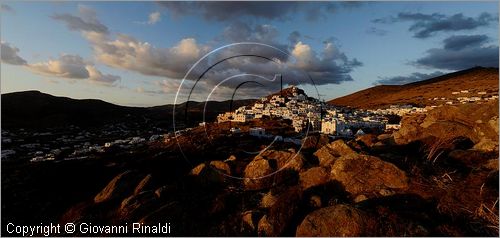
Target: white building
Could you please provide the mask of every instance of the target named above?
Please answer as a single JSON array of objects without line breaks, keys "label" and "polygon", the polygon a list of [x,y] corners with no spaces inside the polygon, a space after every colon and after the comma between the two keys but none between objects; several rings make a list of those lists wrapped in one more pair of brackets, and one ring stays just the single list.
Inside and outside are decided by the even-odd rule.
[{"label": "white building", "polygon": [[321,124],[321,133],[325,134],[329,134],[334,135],[336,132],[336,121],[334,120],[323,120]]}]

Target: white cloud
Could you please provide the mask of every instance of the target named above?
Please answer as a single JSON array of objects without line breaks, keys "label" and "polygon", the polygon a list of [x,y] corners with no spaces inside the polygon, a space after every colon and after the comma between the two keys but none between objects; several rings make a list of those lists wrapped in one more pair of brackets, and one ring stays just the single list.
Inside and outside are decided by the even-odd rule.
[{"label": "white cloud", "polygon": [[161,20],[161,13],[157,11],[156,12],[152,12],[149,16],[148,24],[153,25],[151,24],[155,24]]}]

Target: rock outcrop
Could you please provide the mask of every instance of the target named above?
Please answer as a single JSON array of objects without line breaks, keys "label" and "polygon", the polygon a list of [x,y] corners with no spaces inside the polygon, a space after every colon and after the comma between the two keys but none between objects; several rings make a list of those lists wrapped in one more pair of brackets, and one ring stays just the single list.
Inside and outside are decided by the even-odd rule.
[{"label": "rock outcrop", "polygon": [[111,180],[103,190],[95,196],[94,201],[96,203],[98,203],[113,199],[124,198],[130,195],[133,191],[140,179],[137,174],[131,171],[126,171],[116,176],[116,177]]},{"label": "rock outcrop", "polygon": [[401,129],[394,133],[394,139],[397,144],[407,144],[414,141],[423,140],[427,138],[435,138],[447,141],[451,141],[456,138],[468,138],[475,144],[474,148],[478,150],[487,151],[493,151],[498,150],[498,102],[497,100],[482,104],[466,104],[455,106],[449,105],[436,108],[425,113],[416,114],[404,116],[401,122]]},{"label": "rock outcrop", "polygon": [[296,236],[303,237],[318,237],[316,236],[324,237],[353,236],[365,236],[367,227],[366,222],[368,219],[365,213],[353,207],[345,205],[337,205],[319,209],[307,215],[300,225],[297,227]]},{"label": "rock outcrop", "polygon": [[[276,179],[285,179],[281,176],[287,171],[294,171],[299,172],[302,168],[304,164],[304,158],[301,153],[297,153],[293,150],[283,151],[269,150],[263,152],[255,157],[245,168],[244,173],[245,180],[244,181],[245,188],[249,190],[254,190],[269,187]],[[278,178],[274,177],[278,175]]]},{"label": "rock outcrop", "polygon": [[346,191],[350,193],[354,197],[361,194],[369,195],[367,194],[378,193],[383,189],[390,190],[405,190],[408,186],[408,179],[404,171],[401,170],[391,163],[383,161],[377,157],[365,155],[356,155],[356,158],[342,158],[336,161],[332,167],[331,171],[330,178],[339,182],[343,185]]},{"label": "rock outcrop", "polygon": [[299,174],[299,180],[301,188],[304,190],[326,183],[329,181],[329,175],[328,170],[322,167],[313,167]]},{"label": "rock outcrop", "polygon": [[348,156],[352,154],[356,154],[356,152],[349,147],[342,139],[338,139],[340,140],[335,140],[335,141],[322,147],[313,154],[318,158],[319,162],[319,165],[323,167],[328,167],[338,158],[342,156]]}]

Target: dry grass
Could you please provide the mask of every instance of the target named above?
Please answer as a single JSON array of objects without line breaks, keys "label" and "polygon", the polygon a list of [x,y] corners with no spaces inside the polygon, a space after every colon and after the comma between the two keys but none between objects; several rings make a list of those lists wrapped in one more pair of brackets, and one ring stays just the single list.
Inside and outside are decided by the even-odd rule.
[{"label": "dry grass", "polygon": [[495,229],[497,234],[498,234],[499,230],[499,220],[498,209],[496,209],[496,206],[498,202],[498,197],[494,204],[490,207],[489,207],[483,203],[481,203],[475,213],[476,217],[480,218],[484,220],[488,223],[487,227]]},{"label": "dry grass", "polygon": [[452,137],[451,133],[448,133],[441,137],[437,138],[436,139],[433,143],[424,147],[424,151],[426,154],[426,159],[434,164],[440,156],[444,153],[446,149],[452,148],[457,139]]}]

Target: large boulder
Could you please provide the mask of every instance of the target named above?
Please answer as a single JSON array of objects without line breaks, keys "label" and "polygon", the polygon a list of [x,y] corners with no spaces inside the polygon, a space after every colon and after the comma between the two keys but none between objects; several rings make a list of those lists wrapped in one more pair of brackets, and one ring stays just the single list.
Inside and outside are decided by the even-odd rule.
[{"label": "large boulder", "polygon": [[332,167],[330,177],[332,180],[336,180],[342,184],[347,192],[348,192],[354,197],[361,194],[367,195],[387,190],[405,190],[408,186],[408,179],[404,171],[401,170],[391,163],[382,160],[374,156],[362,155],[357,155],[357,158],[343,158],[336,161]]},{"label": "large boulder", "polygon": [[255,190],[264,188],[269,187],[272,183],[271,172],[272,174],[273,170],[267,160],[261,157],[257,157],[249,163],[246,167],[244,171],[244,178],[245,176],[244,182],[245,188],[249,190]]},{"label": "large boulder", "polygon": [[321,134],[317,135],[310,135],[302,139],[302,149],[318,149],[329,143],[329,139],[327,135]]},{"label": "large boulder", "polygon": [[[292,150],[284,151],[268,150],[256,156],[246,167],[244,171],[244,184],[247,190],[254,190],[266,188],[272,185],[272,182],[284,180],[289,171],[294,171],[299,172],[302,168],[304,164],[304,159],[303,155]],[[274,173],[274,172],[279,171],[281,172]]]},{"label": "large boulder", "polygon": [[329,174],[327,170],[325,168],[321,167],[313,167],[299,174],[299,182],[302,189],[305,190],[328,182],[329,180]]},{"label": "large boulder", "polygon": [[314,211],[306,216],[302,222],[297,228],[296,232],[296,236],[303,237],[318,237],[316,236],[324,237],[353,236],[363,236],[367,235],[367,227],[366,222],[368,218],[365,213],[355,208],[345,205],[336,205],[330,207],[322,208]]},{"label": "large boulder", "polygon": [[112,179],[94,198],[94,203],[98,203],[114,199],[124,198],[128,196],[133,193],[134,189],[141,178],[135,173],[131,171],[125,171]]},{"label": "large boulder", "polygon": [[314,155],[318,158],[319,162],[319,165],[323,167],[328,167],[338,158],[342,156],[348,156],[356,154],[358,154],[353,150],[341,139],[340,139],[324,146],[315,152]]}]

